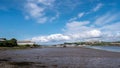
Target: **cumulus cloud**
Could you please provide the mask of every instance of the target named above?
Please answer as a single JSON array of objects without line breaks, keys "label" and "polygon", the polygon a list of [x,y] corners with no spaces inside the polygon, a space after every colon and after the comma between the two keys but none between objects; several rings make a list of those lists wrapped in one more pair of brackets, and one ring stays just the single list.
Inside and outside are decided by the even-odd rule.
[{"label": "cumulus cloud", "polygon": [[93,39],[91,38],[96,38],[101,36],[101,31],[96,29],[92,29],[94,30],[80,32],[79,33],[69,34],[67,35],[69,36],[73,39],[71,40],[84,40],[89,38]]},{"label": "cumulus cloud", "polygon": [[[65,27],[64,32],[68,35],[74,40],[85,40],[83,41],[90,40],[88,41],[92,40],[96,40],[109,41],[113,41],[120,40],[120,30],[119,32],[120,28],[119,29],[120,22],[116,22],[111,24],[105,24],[101,26],[102,27],[98,27],[92,26],[93,27],[89,26],[86,26],[89,24],[89,25],[93,25],[97,23],[90,24],[91,23],[90,21],[73,21],[71,22],[70,22],[66,24],[66,29]],[[112,17],[111,16],[109,20],[109,23],[113,22],[113,20],[114,20],[116,20],[111,18],[114,18]],[[107,19],[102,22],[105,23],[103,22],[107,23],[106,22]],[[113,16],[115,16],[114,14]],[[111,21],[110,19],[112,19]]]},{"label": "cumulus cloud", "polygon": [[[40,23],[44,23],[45,22],[44,14],[45,13],[43,13],[45,8],[39,7],[36,3],[30,2],[28,2],[25,6],[26,11],[30,17],[34,18],[35,19]],[[44,21],[38,21],[40,20],[44,20]]]},{"label": "cumulus cloud", "polygon": [[95,37],[99,37],[101,35],[101,31],[97,29],[92,27],[89,27],[86,25],[90,24],[90,21],[74,21],[66,24],[66,28],[64,30],[65,33],[69,35],[71,35],[71,37],[80,39],[84,38]]},{"label": "cumulus cloud", "polygon": [[30,40],[37,42],[60,42],[63,41],[61,42],[69,41],[67,42],[73,41],[77,41],[84,40],[90,38],[95,38],[100,37],[102,33],[101,32],[101,31],[95,28],[90,27],[86,26],[91,22],[87,21],[71,21],[73,22],[66,23],[66,25],[64,29],[64,33],[62,34],[53,34],[46,36],[42,36],[34,37]]},{"label": "cumulus cloud", "polygon": [[[27,0],[27,1],[24,6],[26,6],[24,8],[26,9],[24,9],[26,13],[26,16],[30,16],[29,17],[34,19],[39,23],[44,23],[48,21],[53,21],[54,20],[59,16],[57,12],[55,12],[54,11],[52,8],[53,5],[55,0]],[[46,16],[47,12],[46,14],[46,11],[51,11],[52,12],[56,13],[55,14],[49,17],[50,16]],[[50,9],[51,9],[52,10],[50,10]],[[26,17],[25,16],[25,18],[26,18]]]},{"label": "cumulus cloud", "polygon": [[42,36],[34,37],[30,40],[37,42],[63,42],[68,41],[66,42],[77,41],[84,40],[88,38],[96,38],[101,36],[101,31],[97,29],[90,27],[85,26],[87,25],[91,22],[87,21],[75,21],[67,23],[64,29],[64,33],[62,34],[53,34],[46,36]]},{"label": "cumulus cloud", "polygon": [[62,34],[53,34],[45,36],[42,36],[34,37],[31,39],[30,40],[37,42],[41,42],[39,43],[46,42],[64,42],[68,41],[66,42],[82,41],[90,41],[94,40],[109,41],[115,41],[120,40],[120,27],[119,29],[120,22],[117,22],[113,24],[104,26],[100,28],[97,28],[88,26],[86,25],[90,24],[90,21],[75,21],[67,23],[64,29],[64,33]]},{"label": "cumulus cloud", "polygon": [[31,40],[37,42],[52,42],[65,41],[70,40],[70,37],[66,35],[60,34],[50,34],[52,35],[44,36],[33,37]]},{"label": "cumulus cloud", "polygon": [[[115,22],[118,21],[119,21],[119,16],[120,14],[118,13],[114,13],[108,12],[102,15],[95,17],[97,19],[95,19],[91,21],[89,20],[90,18],[88,20],[80,21],[80,19],[84,16],[89,15],[89,14],[85,12],[81,12],[79,13],[74,17],[70,19],[69,20],[66,24],[64,28],[63,29],[63,33],[59,34],[53,34],[45,36],[37,36],[30,39],[31,40],[37,42],[57,42],[64,41],[62,42],[69,41],[76,41],[85,40],[83,41],[90,40],[114,40],[116,39],[117,41],[119,37],[120,39],[120,34],[119,30],[120,30],[119,28],[120,22]],[[37,19],[38,22],[43,22],[43,23],[49,20],[50,21],[52,21],[59,17],[59,12],[57,12],[55,16],[51,17],[49,17],[45,16],[45,12],[48,7],[50,6],[52,7],[55,0],[36,0],[38,2],[32,2],[35,0],[32,0],[30,1],[26,4],[27,9],[26,9],[30,16],[36,19]],[[103,5],[104,4],[100,3],[96,5],[97,6],[93,8],[89,13],[95,12],[99,10]],[[38,6],[40,5],[42,4],[42,6]],[[79,18],[79,22],[78,20]]]},{"label": "cumulus cloud", "polygon": [[76,41],[81,40],[88,38],[92,38],[99,37],[101,33],[99,30],[90,30],[92,31],[81,32],[83,33],[79,33],[75,34],[77,33],[73,34],[52,34],[47,36],[43,36],[33,37],[34,38],[30,39],[31,41],[44,43],[45,42],[63,42],[68,41],[68,42],[72,41]]},{"label": "cumulus cloud", "polygon": [[95,30],[88,31],[87,34],[88,34],[92,37],[99,37],[101,35],[101,31],[99,30],[93,29]]},{"label": "cumulus cloud", "polygon": [[[119,29],[120,31],[119,24],[120,26],[119,18],[117,18],[119,14],[114,14],[110,15],[109,13],[102,15],[92,22],[90,21],[75,21],[77,20],[68,21],[63,29],[63,33],[61,34],[53,34],[46,36],[42,36],[34,37],[31,39],[32,41],[43,42],[60,42],[60,41],[64,42],[68,41],[66,42],[82,41],[100,40],[103,41],[115,41],[120,40],[120,33]],[[96,25],[100,27],[98,27],[94,26]],[[117,21],[119,22],[116,22]]]},{"label": "cumulus cloud", "polygon": [[38,6],[37,4],[31,2],[26,4],[26,8],[28,8],[28,10],[27,10],[31,16],[36,18],[40,16],[43,16],[43,13],[42,13],[44,10],[44,8]]}]

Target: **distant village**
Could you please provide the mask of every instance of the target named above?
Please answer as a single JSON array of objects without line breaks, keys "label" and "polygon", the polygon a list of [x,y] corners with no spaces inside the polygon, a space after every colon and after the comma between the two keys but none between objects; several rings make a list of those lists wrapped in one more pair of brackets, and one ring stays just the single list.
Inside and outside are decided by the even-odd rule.
[{"label": "distant village", "polygon": [[85,42],[77,42],[67,43],[61,44],[53,45],[53,47],[76,47],[89,46],[120,46],[120,42],[119,41],[115,42],[111,42],[97,41],[89,41]]},{"label": "distant village", "polygon": [[[88,41],[86,42],[75,42],[69,43],[67,42],[63,44],[58,44],[50,46],[44,46],[43,44],[43,47],[79,47],[88,45],[93,46],[120,46],[120,42],[119,41],[115,42],[111,42],[97,41]],[[8,40],[5,38],[0,38],[0,47],[8,47],[21,46],[34,47],[39,46],[41,45],[34,43],[36,42],[28,41],[19,41],[14,38],[13,38],[9,40]]]}]

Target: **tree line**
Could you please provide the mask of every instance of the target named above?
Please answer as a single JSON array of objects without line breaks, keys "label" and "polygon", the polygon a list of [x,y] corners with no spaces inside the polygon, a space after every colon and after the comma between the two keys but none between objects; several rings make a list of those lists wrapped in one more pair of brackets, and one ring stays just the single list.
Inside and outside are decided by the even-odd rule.
[{"label": "tree line", "polygon": [[14,38],[13,38],[9,40],[8,41],[5,37],[4,40],[3,38],[1,42],[0,40],[0,47],[10,47],[19,46],[17,44],[17,40]]}]

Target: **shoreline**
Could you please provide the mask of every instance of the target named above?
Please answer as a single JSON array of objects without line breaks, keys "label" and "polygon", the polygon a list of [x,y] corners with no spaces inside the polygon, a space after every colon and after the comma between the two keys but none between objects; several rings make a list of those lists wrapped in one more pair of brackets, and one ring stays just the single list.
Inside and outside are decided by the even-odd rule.
[{"label": "shoreline", "polygon": [[112,52],[119,52],[120,54],[120,49],[119,51],[120,47],[118,46],[91,46],[87,45],[89,46],[84,46],[82,47],[89,48],[99,50],[107,51]]}]

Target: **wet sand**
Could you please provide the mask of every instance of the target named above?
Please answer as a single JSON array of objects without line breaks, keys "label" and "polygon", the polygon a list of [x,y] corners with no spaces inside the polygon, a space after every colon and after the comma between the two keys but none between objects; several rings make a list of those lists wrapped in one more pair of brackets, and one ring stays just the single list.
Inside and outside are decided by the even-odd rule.
[{"label": "wet sand", "polygon": [[87,48],[81,47],[77,48],[36,48],[32,49],[16,50],[4,50],[6,51],[2,50],[0,52],[0,68],[120,68],[120,52],[112,52],[99,50]]}]

